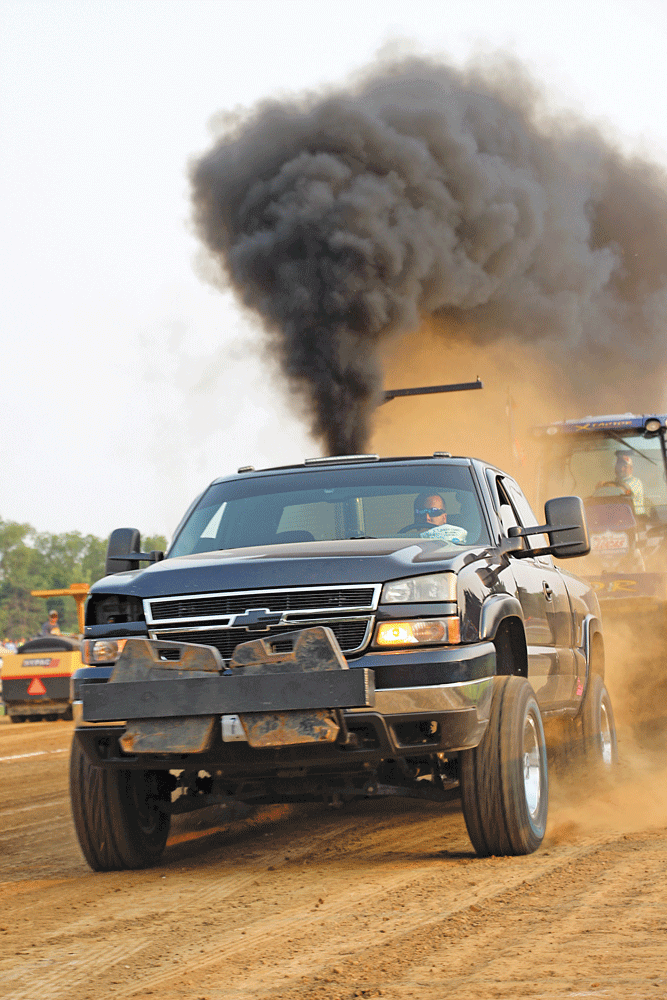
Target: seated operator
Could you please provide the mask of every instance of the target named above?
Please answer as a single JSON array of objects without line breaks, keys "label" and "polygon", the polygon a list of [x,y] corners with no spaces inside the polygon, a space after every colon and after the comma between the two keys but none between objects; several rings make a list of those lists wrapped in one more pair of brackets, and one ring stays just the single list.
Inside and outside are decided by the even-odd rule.
[{"label": "seated operator", "polygon": [[632,495],[633,508],[636,515],[645,515],[645,510],[644,489],[642,481],[633,474],[633,460],[630,452],[620,450],[616,452],[615,475],[615,483],[622,487]]},{"label": "seated operator", "polygon": [[419,537],[429,539],[436,539],[444,541],[465,544],[467,537],[467,530],[447,522],[447,515],[443,497],[437,493],[421,493],[414,500],[414,528],[418,529]]}]

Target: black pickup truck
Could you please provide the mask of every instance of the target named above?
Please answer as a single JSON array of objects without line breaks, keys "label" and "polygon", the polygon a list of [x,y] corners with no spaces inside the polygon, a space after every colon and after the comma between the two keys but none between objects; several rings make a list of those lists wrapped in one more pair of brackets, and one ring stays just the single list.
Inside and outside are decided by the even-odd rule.
[{"label": "black pickup truck", "polygon": [[136,868],[155,863],[165,848],[171,815],[215,804],[327,801],[335,805],[357,798],[398,795],[441,802],[459,795],[470,839],[478,855],[519,855],[537,850],[545,834],[548,798],[547,743],[564,740],[568,754],[593,769],[611,767],[617,758],[614,716],[604,681],[604,646],[597,599],[588,585],[555,565],[552,557],[581,556],[589,547],[581,500],[576,497],[556,497],[545,504],[545,523],[540,526],[515,480],[484,461],[438,453],[425,457],[379,459],[372,455],[311,459],[302,465],[256,471],[250,467],[213,482],[187,511],[166,554],[141,552],[138,531],[120,528],[110,536],[106,577],[92,586],[86,608],[84,666],[71,678],[75,729],[71,760],[71,800],[77,834],[87,862],[96,870]]}]

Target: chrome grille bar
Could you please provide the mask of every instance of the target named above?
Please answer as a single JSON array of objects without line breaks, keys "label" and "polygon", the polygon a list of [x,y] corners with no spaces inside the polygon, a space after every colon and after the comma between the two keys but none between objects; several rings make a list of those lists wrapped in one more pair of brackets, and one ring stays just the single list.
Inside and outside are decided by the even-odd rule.
[{"label": "chrome grille bar", "polygon": [[333,612],[350,612],[373,611],[377,608],[382,584],[358,584],[356,585],[322,586],[303,588],[275,588],[264,590],[221,592],[145,599],[143,603],[147,624],[157,626],[180,623],[219,621],[226,619],[228,626],[235,615],[242,614],[246,611],[265,608],[272,613],[297,614],[318,614],[329,615]]},{"label": "chrome grille bar", "polygon": [[294,631],[300,625],[320,625],[331,628],[337,639],[343,653],[349,654],[361,651],[369,642],[374,622],[374,616],[352,616],[333,619],[310,620],[301,623],[291,622],[261,629],[250,629],[243,627],[232,627],[228,625],[188,626],[162,628],[149,630],[150,638],[166,641],[187,642],[213,646],[219,650],[224,659],[231,658],[234,648],[241,643],[260,638],[273,639],[278,638],[281,634]]}]

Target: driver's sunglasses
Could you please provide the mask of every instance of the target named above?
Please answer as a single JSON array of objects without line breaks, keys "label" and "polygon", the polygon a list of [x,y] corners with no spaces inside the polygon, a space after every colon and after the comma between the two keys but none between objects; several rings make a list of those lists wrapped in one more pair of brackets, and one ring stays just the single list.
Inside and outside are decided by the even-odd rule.
[{"label": "driver's sunglasses", "polygon": [[420,516],[429,515],[434,517],[439,516],[446,513],[446,510],[444,508],[434,507],[428,508],[415,508],[415,514]]}]

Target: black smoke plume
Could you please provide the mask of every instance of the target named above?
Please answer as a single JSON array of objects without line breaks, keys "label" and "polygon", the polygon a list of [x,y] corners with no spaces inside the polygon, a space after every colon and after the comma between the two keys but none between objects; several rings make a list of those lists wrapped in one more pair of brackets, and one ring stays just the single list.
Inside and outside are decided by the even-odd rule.
[{"label": "black smoke plume", "polygon": [[226,117],[217,144],[191,167],[196,230],[220,267],[220,282],[230,283],[244,304],[261,317],[291,389],[308,405],[312,433],[335,455],[363,451],[381,388],[380,346],[386,338],[417,327],[424,316],[442,317],[449,337],[458,326],[482,341],[508,333],[522,342],[548,341],[551,350],[644,366],[655,373],[663,360],[667,307],[667,181],[661,167],[621,153],[597,128],[573,117],[548,115],[541,92],[517,64],[493,62],[461,71],[420,57],[379,65],[343,90],[291,100],[267,101],[250,111]]}]

